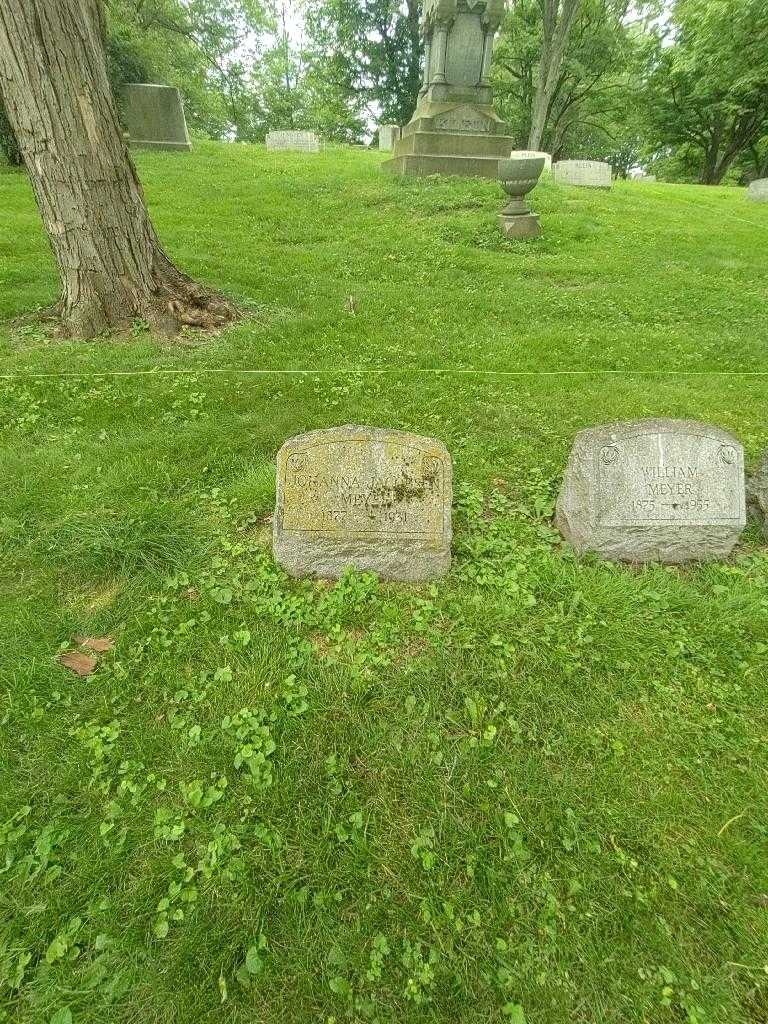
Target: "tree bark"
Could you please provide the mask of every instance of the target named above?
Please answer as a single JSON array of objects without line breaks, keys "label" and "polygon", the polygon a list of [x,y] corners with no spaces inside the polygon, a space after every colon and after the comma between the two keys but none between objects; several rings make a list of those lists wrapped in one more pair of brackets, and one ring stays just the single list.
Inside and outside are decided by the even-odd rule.
[{"label": "tree bark", "polygon": [[528,149],[540,150],[555,89],[557,85],[571,30],[582,0],[562,0],[562,9],[560,0],[540,0],[542,15],[542,49],[538,72],[536,91],[533,98]]},{"label": "tree bark", "polygon": [[234,317],[236,308],[227,299],[181,273],[164,253],[147,212],[143,192],[122,135],[106,71],[101,0],[2,0],[0,7],[0,89],[30,177],[38,206],[58,265],[62,288],[59,312],[64,334],[90,337],[144,320],[154,329],[173,332],[182,324],[217,326]]}]

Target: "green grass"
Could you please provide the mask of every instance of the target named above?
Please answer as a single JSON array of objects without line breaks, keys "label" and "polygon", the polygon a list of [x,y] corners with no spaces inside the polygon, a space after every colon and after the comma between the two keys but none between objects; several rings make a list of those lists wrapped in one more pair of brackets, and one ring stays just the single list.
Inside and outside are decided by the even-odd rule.
[{"label": "green grass", "polygon": [[[639,570],[573,558],[550,527],[553,502],[575,430],[612,419],[666,414],[706,419],[738,433],[752,463],[768,444],[767,208],[750,205],[739,190],[620,183],[609,195],[543,185],[533,194],[546,235],[534,243],[504,243],[494,223],[502,198],[493,182],[392,180],[380,174],[378,154],[334,149],[314,157],[200,143],[193,156],[137,155],[153,216],[170,253],[184,268],[248,303],[248,319],[204,344],[147,337],[67,343],[11,319],[56,299],[56,277],[25,177],[0,174],[1,503],[0,508],[0,1021],[99,1024],[393,1021],[540,1024],[762,1024],[768,1022],[768,715],[768,553],[754,524],[728,564]],[[402,428],[439,436],[455,456],[455,560],[449,576],[435,586],[394,586],[354,573],[336,585],[290,580],[271,561],[268,520],[274,500],[274,454],[286,436],[347,421]],[[76,634],[115,636],[116,648],[86,680],[64,671],[54,656]]]}]

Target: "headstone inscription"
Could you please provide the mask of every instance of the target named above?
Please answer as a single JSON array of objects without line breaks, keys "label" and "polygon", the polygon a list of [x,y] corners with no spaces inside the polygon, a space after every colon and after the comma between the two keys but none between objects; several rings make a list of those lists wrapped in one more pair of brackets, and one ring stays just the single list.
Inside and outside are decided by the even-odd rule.
[{"label": "headstone inscription", "polygon": [[181,96],[178,89],[163,85],[139,83],[131,83],[124,86],[121,92],[121,107],[130,146],[153,149],[190,151],[192,147],[186,125]]},{"label": "headstone inscription", "polygon": [[379,125],[379,131],[378,135],[379,141],[379,149],[383,151],[390,151],[394,148],[394,143],[399,139],[401,130],[399,126],[391,124]]},{"label": "headstone inscription", "polygon": [[747,195],[749,199],[755,202],[768,202],[768,178],[753,180],[748,186]]},{"label": "headstone inscription", "polygon": [[600,161],[580,160],[564,160],[554,164],[552,170],[554,180],[559,183],[585,187],[602,188],[612,188],[612,176],[611,165]]},{"label": "headstone inscription", "polygon": [[317,135],[312,131],[294,130],[282,130],[268,132],[265,139],[267,150],[292,150],[315,153],[320,151],[320,141]]},{"label": "headstone inscription", "polygon": [[552,170],[552,158],[550,154],[544,151],[518,150],[513,150],[509,155],[510,159],[544,158],[544,169],[548,171]]},{"label": "headstone inscription", "polygon": [[555,522],[562,535],[579,552],[591,551],[611,560],[634,562],[655,561],[669,563],[727,558],[746,525],[743,447],[733,435],[715,426],[694,421],[660,418],[608,424],[581,431],[576,437],[557,504]]},{"label": "headstone inscription", "polygon": [[452,463],[446,447],[437,440],[400,431],[347,425],[303,434],[285,441],[277,456],[277,493],[273,529],[274,556],[290,575],[337,578],[349,567],[376,573],[385,580],[425,581],[443,575],[450,566],[452,483]]}]

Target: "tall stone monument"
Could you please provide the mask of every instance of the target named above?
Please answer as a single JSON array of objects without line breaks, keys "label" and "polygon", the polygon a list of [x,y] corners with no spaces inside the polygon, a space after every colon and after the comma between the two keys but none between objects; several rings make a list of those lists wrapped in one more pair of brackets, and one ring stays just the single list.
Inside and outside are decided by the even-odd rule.
[{"label": "tall stone monument", "polygon": [[121,95],[121,106],[131,146],[153,149],[191,151],[192,147],[186,124],[181,97],[178,89],[165,85],[142,83],[131,83],[124,86]]},{"label": "tall stone monument", "polygon": [[337,578],[350,567],[377,573],[383,580],[422,581],[445,575],[450,565],[452,484],[452,463],[446,447],[437,440],[399,431],[347,425],[303,434],[285,442],[277,455],[277,491],[273,530],[274,556],[290,575]]},{"label": "tall stone monument", "polygon": [[504,14],[505,0],[425,0],[421,22],[425,53],[423,81],[416,109],[410,122],[402,128],[401,137],[394,143],[393,158],[383,163],[382,168],[395,174],[424,175],[438,173],[450,175],[496,177],[498,160],[508,155],[514,143],[507,126],[494,111],[489,77],[493,40]]}]

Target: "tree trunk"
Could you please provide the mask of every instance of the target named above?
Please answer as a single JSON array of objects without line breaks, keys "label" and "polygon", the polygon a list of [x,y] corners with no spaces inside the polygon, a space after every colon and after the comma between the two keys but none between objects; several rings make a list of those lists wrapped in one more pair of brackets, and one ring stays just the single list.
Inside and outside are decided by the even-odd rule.
[{"label": "tree trunk", "polygon": [[539,63],[537,83],[532,105],[531,124],[528,145],[529,150],[540,150],[554,93],[557,85],[571,30],[582,0],[562,0],[562,10],[560,6],[561,0],[540,0],[542,15],[542,51]]},{"label": "tree trunk", "polygon": [[220,325],[235,316],[235,308],[226,298],[201,286],[176,269],[161,248],[147,211],[142,190],[124,142],[106,72],[100,0],[2,0],[0,7],[0,87],[10,121],[16,133],[61,278],[62,292],[59,311],[64,334],[89,337],[143,320],[158,330],[171,331],[186,323],[203,326]]}]

